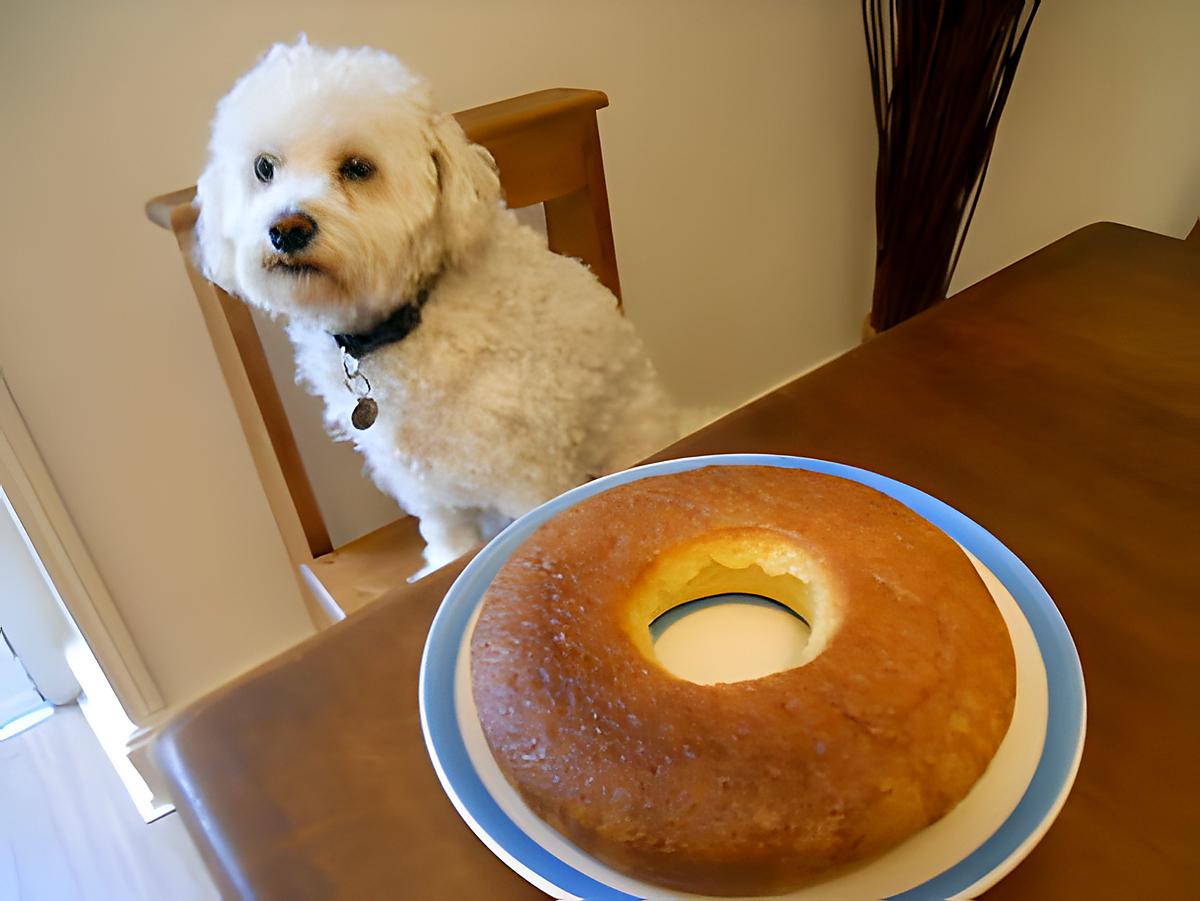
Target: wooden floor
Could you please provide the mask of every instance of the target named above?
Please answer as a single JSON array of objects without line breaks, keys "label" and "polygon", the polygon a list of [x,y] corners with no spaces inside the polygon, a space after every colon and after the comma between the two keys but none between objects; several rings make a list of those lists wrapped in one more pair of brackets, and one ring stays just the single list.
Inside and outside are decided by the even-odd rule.
[{"label": "wooden floor", "polygon": [[218,896],[178,817],[172,813],[150,824],[144,823],[77,706],[67,705],[41,724],[0,743],[0,898],[4,901],[155,901],[210,901]]}]

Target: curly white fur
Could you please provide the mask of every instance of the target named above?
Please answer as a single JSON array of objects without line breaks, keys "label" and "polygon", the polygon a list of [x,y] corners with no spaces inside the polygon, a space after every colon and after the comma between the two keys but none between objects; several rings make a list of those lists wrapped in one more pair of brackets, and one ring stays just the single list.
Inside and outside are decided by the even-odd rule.
[{"label": "curly white fur", "polygon": [[[523,512],[588,478],[628,465],[677,437],[681,425],[630,323],[619,314],[614,298],[582,264],[549,252],[542,239],[504,208],[493,161],[486,150],[468,141],[452,116],[436,111],[427,85],[389,54],[369,49],[326,51],[303,42],[276,46],[219,102],[213,123],[209,162],[198,183],[197,259],[206,275],[224,289],[269,312],[286,316],[300,380],[325,399],[327,428],[335,437],[353,440],[376,483],[419,520],[429,569],[453,560]],[[408,337],[365,356],[360,364],[379,406],[379,420],[365,432],[352,429],[348,419],[357,399],[346,387],[341,354],[331,334],[360,331],[381,321],[432,279],[433,288],[417,329]],[[285,268],[267,233],[283,216],[301,212],[317,224],[312,244],[286,259],[305,268]],[[352,157],[374,164],[370,178],[350,181],[339,170]],[[255,177],[255,159],[265,152],[278,162],[267,184]]]}]

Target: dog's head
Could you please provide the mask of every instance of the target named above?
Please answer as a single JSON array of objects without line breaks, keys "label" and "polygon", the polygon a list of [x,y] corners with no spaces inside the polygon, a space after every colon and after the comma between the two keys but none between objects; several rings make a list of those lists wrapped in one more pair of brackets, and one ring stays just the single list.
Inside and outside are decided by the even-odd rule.
[{"label": "dog's head", "polygon": [[389,54],[369,49],[327,51],[304,42],[275,46],[219,102],[213,123],[209,162],[198,183],[197,260],[206,276],[227,290],[268,311],[307,319],[333,332],[361,328],[392,310],[442,268],[460,262],[486,233],[500,198],[499,180],[488,151],[468,142],[454,118],[435,110],[427,85]]}]

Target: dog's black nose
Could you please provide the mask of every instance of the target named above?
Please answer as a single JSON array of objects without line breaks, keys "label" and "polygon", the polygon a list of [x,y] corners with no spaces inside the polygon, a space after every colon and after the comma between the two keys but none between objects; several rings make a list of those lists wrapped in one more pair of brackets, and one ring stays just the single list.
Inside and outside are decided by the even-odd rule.
[{"label": "dog's black nose", "polygon": [[280,252],[289,254],[298,252],[309,244],[317,232],[317,224],[311,216],[301,212],[295,212],[282,217],[274,222],[269,231],[269,236],[272,246]]}]

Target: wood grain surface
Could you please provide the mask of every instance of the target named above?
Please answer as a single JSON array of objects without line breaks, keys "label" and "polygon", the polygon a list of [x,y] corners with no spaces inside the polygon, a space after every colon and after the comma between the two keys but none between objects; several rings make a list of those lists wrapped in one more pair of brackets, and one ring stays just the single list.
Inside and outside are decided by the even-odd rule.
[{"label": "wood grain surface", "polygon": [[[987,528],[1026,562],[1055,599],[1078,645],[1088,689],[1088,737],[1078,781],[1059,819],[1030,857],[986,896],[997,899],[1183,897],[1194,891],[1193,853],[1200,844],[1200,727],[1194,690],[1200,666],[1200,601],[1195,571],[1200,482],[1200,252],[1195,245],[1109,223],[1083,229],[676,444],[656,458],[723,452],[769,452],[821,457],[864,467],[907,482],[951,504]],[[418,720],[417,677],[425,630],[461,563],[414,586],[400,586],[359,613],[195,704],[168,727],[157,748],[188,826],[229,895],[268,898],[522,898],[538,896],[473,837],[444,796],[426,755]]]}]

